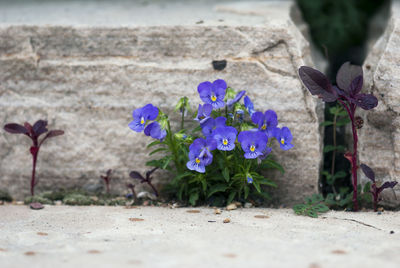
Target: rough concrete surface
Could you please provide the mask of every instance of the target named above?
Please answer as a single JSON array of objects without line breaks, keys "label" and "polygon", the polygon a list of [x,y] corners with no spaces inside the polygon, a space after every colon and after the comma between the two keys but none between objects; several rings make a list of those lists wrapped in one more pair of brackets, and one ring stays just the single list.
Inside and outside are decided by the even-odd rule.
[{"label": "rough concrete surface", "polygon": [[[375,170],[376,176],[380,182],[389,181],[400,181],[400,71],[399,67],[400,55],[400,3],[394,0],[391,9],[391,17],[385,32],[372,48],[363,66],[365,81],[364,90],[372,93],[378,98],[379,102],[378,106],[374,109],[370,111],[360,112],[364,119],[364,126],[359,132],[359,140],[360,144],[359,157],[361,163],[365,163]],[[389,190],[385,190],[382,194],[384,203],[387,205],[400,207],[400,186],[395,186],[395,191]],[[362,173],[361,175],[364,183],[369,180]]]},{"label": "rough concrete surface", "polygon": [[[216,267],[284,267],[329,268],[346,267],[357,268],[380,267],[391,268],[398,267],[400,260],[400,214],[395,212],[383,212],[380,216],[372,212],[362,212],[356,213],[331,211],[317,219],[295,215],[292,210],[282,209],[278,210],[257,208],[228,211],[223,210],[221,215],[216,215],[213,208],[181,208],[175,209],[155,207],[140,207],[128,209],[121,207],[81,207],[47,206],[43,210],[37,211],[30,210],[27,206],[7,206],[0,206],[0,263],[2,268],[23,267],[111,267]],[[230,223],[222,223],[226,218],[230,219]]]},{"label": "rough concrete surface", "polygon": [[[46,118],[49,122],[49,127],[65,130],[65,135],[49,141],[41,149],[38,164],[38,192],[59,187],[78,187],[98,183],[100,174],[110,168],[114,170],[112,188],[114,192],[126,192],[129,170],[146,171],[145,163],[149,158],[145,146],[151,139],[128,129],[132,110],[151,102],[176,119],[171,110],[182,95],[189,96],[194,111],[200,102],[196,89],[200,82],[223,78],[236,90],[246,90],[259,110],[275,109],[281,126],[289,126],[294,137],[292,150],[284,152],[275,144],[275,155],[286,171],[285,176],[275,173],[270,175],[278,184],[278,189],[273,192],[276,202],[292,204],[317,191],[317,186],[322,156],[322,141],[319,125],[322,119],[321,103],[303,88],[297,76],[297,68],[302,65],[312,65],[308,43],[290,18],[291,2],[285,1],[258,3],[233,3],[205,1],[153,1],[144,3],[123,1],[103,2],[93,1],[21,2],[0,2],[0,122],[23,122]],[[14,197],[19,198],[28,193],[31,160],[28,151],[29,140],[0,131],[0,178],[2,186],[9,190]],[[227,60],[227,67],[221,71],[213,70],[212,60]]]}]

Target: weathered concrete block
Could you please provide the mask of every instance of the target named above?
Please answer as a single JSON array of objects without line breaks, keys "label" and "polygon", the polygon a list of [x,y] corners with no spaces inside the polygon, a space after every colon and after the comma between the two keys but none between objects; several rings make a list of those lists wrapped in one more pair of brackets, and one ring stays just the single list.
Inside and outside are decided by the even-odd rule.
[{"label": "weathered concrete block", "polygon": [[[368,56],[363,67],[365,75],[365,87],[377,97],[379,101],[378,107],[370,111],[361,113],[364,119],[364,126],[360,131],[359,137],[360,145],[359,155],[360,163],[365,163],[375,170],[376,176],[379,181],[400,181],[400,90],[400,72],[398,65],[400,58],[400,53],[399,49],[400,43],[400,4],[395,0],[392,5],[392,15],[384,34],[376,43],[373,47]],[[382,195],[385,205],[400,206],[400,187],[396,186],[394,191],[389,190],[385,190]],[[364,183],[368,180],[362,173],[361,178]]]},{"label": "weathered concrete block", "polygon": [[[78,16],[69,23],[46,20],[46,15],[37,23],[28,15],[25,21],[5,21],[0,28],[0,119],[2,123],[32,121],[41,118],[48,119],[50,128],[65,129],[65,136],[50,141],[42,149],[38,165],[38,191],[56,187],[73,187],[98,182],[100,173],[110,168],[116,171],[111,185],[114,191],[125,191],[125,183],[129,181],[128,172],[133,169],[144,171],[148,158],[145,146],[151,140],[142,134],[132,132],[128,127],[133,109],[151,102],[172,115],[171,109],[182,95],[189,96],[194,109],[200,102],[196,89],[199,83],[206,80],[225,79],[232,88],[247,90],[258,109],[276,109],[281,126],[287,125],[293,132],[295,148],[285,153],[276,148],[278,161],[285,167],[286,172],[284,176],[277,173],[270,175],[280,185],[273,193],[277,203],[292,204],[317,191],[322,154],[322,141],[319,125],[321,121],[321,103],[310,95],[302,86],[297,76],[297,68],[302,65],[312,65],[308,43],[289,17],[291,3],[283,1],[276,3],[246,3],[217,5],[215,11],[210,4],[196,3],[167,7],[152,21],[143,17],[143,12],[160,8],[158,4],[126,6],[121,4],[119,8],[123,15],[128,10],[132,13],[128,19],[123,16],[116,17],[116,22],[102,21],[94,14],[92,20]],[[31,161],[27,150],[28,140],[0,131],[0,181],[14,196],[21,197],[27,193]],[[221,71],[214,70],[211,61],[223,59],[227,60],[227,67]],[[52,18],[58,11],[61,18],[65,10],[57,6],[47,17]],[[182,23],[175,17],[169,21],[168,11],[170,16],[182,14]],[[109,10],[116,13],[119,5],[117,1]],[[196,17],[188,20],[188,14],[196,9]],[[106,18],[104,9],[96,6]],[[257,10],[262,13],[253,14],[251,10]],[[16,16],[17,12],[9,11]]]}]

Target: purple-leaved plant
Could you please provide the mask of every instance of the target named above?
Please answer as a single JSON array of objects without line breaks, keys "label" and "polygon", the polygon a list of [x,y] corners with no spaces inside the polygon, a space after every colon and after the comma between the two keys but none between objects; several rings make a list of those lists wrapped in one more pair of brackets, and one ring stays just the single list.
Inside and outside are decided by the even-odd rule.
[{"label": "purple-leaved plant", "polygon": [[373,197],[374,211],[377,211],[377,203],[381,200],[379,196],[382,191],[387,188],[393,188],[397,185],[398,181],[388,181],[384,183],[379,187],[377,187],[375,179],[375,174],[373,170],[368,166],[364,164],[361,164],[360,166],[363,172],[372,182],[370,193],[371,193]]},{"label": "purple-leaved plant", "polygon": [[152,189],[156,197],[160,196],[159,195],[157,190],[151,182],[153,178],[151,176],[152,173],[158,169],[158,167],[156,167],[146,172],[146,177],[144,177],[137,171],[131,171],[129,175],[130,175],[130,177],[134,179],[138,179],[140,182],[141,183],[147,183]]},{"label": "purple-leaved plant", "polygon": [[106,185],[106,190],[107,194],[110,194],[110,184],[112,169],[108,169],[105,176],[103,175],[101,175],[101,177],[104,181]]},{"label": "purple-leaved plant", "polygon": [[[39,180],[36,180],[36,166],[38,155],[40,148],[44,141],[50,138],[65,134],[63,130],[47,130],[47,121],[43,120],[38,120],[32,125],[26,122],[22,125],[14,123],[9,123],[4,126],[4,130],[10,133],[15,134],[23,134],[29,137],[32,141],[32,145],[30,148],[30,152],[32,156],[33,161],[30,190],[32,197],[34,194],[34,188],[37,184]],[[39,141],[39,137],[46,132],[48,133]]]},{"label": "purple-leaved plant", "polygon": [[348,114],[351,121],[353,141],[353,152],[346,152],[345,157],[351,162],[352,174],[353,196],[353,207],[354,211],[358,211],[357,191],[357,171],[358,167],[357,158],[357,148],[358,142],[357,127],[359,127],[356,116],[356,108],[360,107],[365,110],[369,110],[375,108],[378,104],[377,98],[371,94],[366,94],[360,93],[363,85],[363,74],[361,66],[352,65],[348,62],[345,62],[340,68],[337,74],[336,79],[337,86],[333,86],[325,75],[311,67],[303,66],[299,68],[299,75],[305,87],[309,90],[312,95],[316,95],[326,102],[333,102],[337,101],[344,107]]}]

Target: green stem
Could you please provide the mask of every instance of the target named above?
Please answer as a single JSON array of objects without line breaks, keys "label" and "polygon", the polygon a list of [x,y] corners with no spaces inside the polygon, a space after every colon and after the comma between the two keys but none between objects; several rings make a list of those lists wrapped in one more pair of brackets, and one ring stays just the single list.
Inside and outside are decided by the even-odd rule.
[{"label": "green stem", "polygon": [[168,146],[171,152],[172,152],[174,164],[175,164],[175,167],[178,173],[180,173],[182,169],[178,160],[178,153],[176,145],[176,142],[172,134],[172,133],[169,120],[168,121],[168,128],[167,132],[168,142]]},{"label": "green stem", "polygon": [[182,113],[181,118],[181,130],[184,129],[184,116],[185,110],[186,109],[182,108],[182,112],[181,115]]}]

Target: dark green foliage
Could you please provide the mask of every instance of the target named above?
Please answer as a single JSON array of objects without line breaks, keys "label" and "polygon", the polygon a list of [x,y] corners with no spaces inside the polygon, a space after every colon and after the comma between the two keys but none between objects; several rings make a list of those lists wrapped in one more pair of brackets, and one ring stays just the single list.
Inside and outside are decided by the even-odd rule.
[{"label": "dark green foliage", "polygon": [[302,215],[317,218],[319,214],[329,211],[329,207],[325,205],[323,196],[320,194],[315,194],[310,197],[307,197],[304,204],[298,204],[293,207],[294,212],[298,215]]}]

